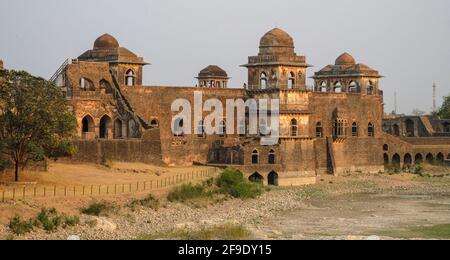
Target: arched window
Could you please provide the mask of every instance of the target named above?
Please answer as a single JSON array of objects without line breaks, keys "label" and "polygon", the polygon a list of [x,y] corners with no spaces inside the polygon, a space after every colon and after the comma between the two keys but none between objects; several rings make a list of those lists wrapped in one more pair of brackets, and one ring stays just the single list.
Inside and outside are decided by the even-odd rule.
[{"label": "arched window", "polygon": [[323,128],[321,122],[318,122],[316,125],[316,137],[321,138],[323,137]]},{"label": "arched window", "polygon": [[418,153],[420,154],[416,154],[415,159],[415,164],[422,164],[423,162],[423,158],[422,154]]},{"label": "arched window", "polygon": [[92,81],[84,77],[83,76],[80,80],[80,89],[84,91],[95,91],[95,87]]},{"label": "arched window", "polygon": [[368,136],[370,137],[374,137],[375,135],[375,129],[373,124],[371,123],[369,123],[368,126]]},{"label": "arched window", "polygon": [[337,81],[336,83],[335,81],[334,88],[334,92],[337,93],[341,93],[342,91],[342,86],[341,82]]},{"label": "arched window", "polygon": [[107,115],[105,115],[101,118],[100,123],[100,135],[99,135],[101,139],[108,139],[112,128],[112,122],[111,118]]},{"label": "arched window", "polygon": [[87,115],[82,120],[82,132],[85,133],[91,132],[95,132],[94,120],[93,119],[91,116]]},{"label": "arched window", "polygon": [[153,128],[159,128],[159,123],[157,119],[153,119],[150,123],[150,126]]},{"label": "arched window", "polygon": [[433,154],[429,153],[428,155],[427,153],[426,159],[427,163],[432,164],[434,164],[434,158]]},{"label": "arched window", "polygon": [[256,150],[255,149],[252,153],[252,164],[259,164],[259,152]]},{"label": "arched window", "polygon": [[444,154],[442,153],[438,153],[436,157],[436,162],[441,165],[444,163],[445,157],[444,159]]},{"label": "arched window", "polygon": [[203,137],[205,136],[204,121],[202,120],[200,120],[197,125],[197,131],[198,137]]},{"label": "arched window", "polygon": [[411,154],[407,153],[406,155],[405,153],[404,160],[404,165],[409,167],[410,166],[412,165],[412,158]]},{"label": "arched window", "polygon": [[357,137],[358,135],[358,126],[356,122],[353,122],[352,127],[352,137]]},{"label": "arched window", "polygon": [[113,92],[112,88],[110,83],[104,79],[100,81],[100,89],[104,90],[106,94],[112,94]]},{"label": "arched window", "polygon": [[327,83],[324,81],[323,81],[320,86],[320,92],[328,92]]},{"label": "arched window", "polygon": [[352,93],[357,93],[359,92],[358,88],[358,84],[354,81],[351,81],[349,85],[349,92]]},{"label": "arched window", "polygon": [[292,72],[289,73],[288,84],[288,89],[293,89],[295,86],[295,74]]},{"label": "arched window", "polygon": [[133,70],[131,69],[130,69],[126,72],[125,79],[126,86],[134,86],[135,84],[135,74]]},{"label": "arched window", "polygon": [[268,159],[268,163],[271,164],[275,164],[276,162],[276,157],[274,149],[273,151],[272,149],[269,153]]},{"label": "arched window", "polygon": [[220,137],[225,137],[226,133],[226,122],[222,120],[222,121],[219,122],[219,133]]},{"label": "arched window", "polygon": [[367,95],[373,95],[374,93],[373,94],[374,90],[374,87],[372,81],[369,81],[367,85]]},{"label": "arched window", "polygon": [[184,136],[184,120],[181,118],[176,118],[178,119],[174,120],[173,130],[174,132],[174,136]]},{"label": "arched window", "polygon": [[392,166],[395,168],[400,169],[401,163],[401,158],[399,154],[394,154],[392,160]]},{"label": "arched window", "polygon": [[292,119],[290,125],[290,134],[293,138],[294,137],[298,136],[298,121],[296,119]]},{"label": "arched window", "polygon": [[121,119],[117,118],[114,123],[114,137],[115,139],[119,139],[123,137],[123,124]]},{"label": "arched window", "polygon": [[383,151],[389,151],[389,145],[388,144],[384,144],[383,147]]},{"label": "arched window", "polygon": [[344,137],[348,134],[346,134],[347,130],[347,121],[343,119],[337,119],[334,121],[333,130],[333,136],[336,137]]},{"label": "arched window", "polygon": [[260,89],[267,89],[267,83],[268,83],[267,79],[267,75],[264,71],[262,74],[261,72],[260,79]]}]

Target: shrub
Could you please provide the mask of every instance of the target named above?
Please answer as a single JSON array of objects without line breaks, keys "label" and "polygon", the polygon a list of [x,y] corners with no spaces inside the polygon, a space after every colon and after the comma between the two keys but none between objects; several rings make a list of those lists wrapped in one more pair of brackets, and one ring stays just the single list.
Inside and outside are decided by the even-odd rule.
[{"label": "shrub", "polygon": [[154,197],[154,196],[150,194],[146,197],[142,199],[135,199],[131,201],[128,205],[129,208],[134,211],[136,208],[137,207],[141,207],[150,208],[154,210],[158,210],[160,204],[159,200]]},{"label": "shrub", "polygon": [[421,163],[420,165],[419,163],[415,165],[414,173],[420,175],[422,175],[423,171],[423,167]]},{"label": "shrub", "polygon": [[58,214],[55,208],[47,209],[43,208],[39,214],[34,222],[34,225],[43,229],[48,232],[52,232],[56,231],[60,227],[65,228],[69,226],[74,226],[79,225],[80,221],[78,216],[68,216],[64,214]]},{"label": "shrub", "polygon": [[86,208],[81,209],[81,213],[86,215],[95,216],[106,216],[115,210],[115,206],[109,203],[103,202],[93,202]]},{"label": "shrub", "polygon": [[9,224],[8,226],[9,228],[14,234],[19,235],[23,235],[32,231],[33,229],[33,221],[31,220],[26,221],[21,218],[20,216],[16,215],[15,217],[11,219]]},{"label": "shrub", "polygon": [[261,195],[264,191],[263,187],[262,185],[257,183],[241,182],[231,187],[229,193],[232,196],[236,198],[255,198]]},{"label": "shrub", "polygon": [[245,181],[244,176],[240,171],[235,169],[229,168],[227,168],[222,172],[217,181],[217,185],[224,191],[227,192],[234,186]]},{"label": "shrub", "polygon": [[184,202],[187,200],[196,198],[205,197],[210,195],[210,193],[205,191],[205,186],[203,185],[197,185],[193,186],[192,184],[185,184],[181,186],[174,188],[168,195],[168,200],[172,202],[177,201]]}]

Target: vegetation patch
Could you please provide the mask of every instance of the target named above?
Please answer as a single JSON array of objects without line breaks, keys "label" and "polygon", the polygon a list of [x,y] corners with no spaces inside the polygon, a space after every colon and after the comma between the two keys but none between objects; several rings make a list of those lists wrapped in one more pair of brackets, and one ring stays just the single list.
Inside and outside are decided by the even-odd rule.
[{"label": "vegetation patch", "polygon": [[16,215],[15,217],[11,219],[9,224],[8,226],[11,231],[12,232],[17,235],[23,235],[32,231],[33,229],[33,220],[23,220],[21,216]]},{"label": "vegetation patch", "polygon": [[152,195],[151,194],[146,197],[142,199],[135,199],[131,201],[128,205],[129,208],[133,211],[135,211],[138,207],[149,208],[155,210],[155,211],[159,209],[160,205],[160,201]]},{"label": "vegetation patch", "polygon": [[110,203],[106,202],[93,202],[86,208],[81,209],[81,213],[87,215],[100,217],[98,216],[107,216],[112,213],[116,210],[116,206]]},{"label": "vegetation patch", "polygon": [[199,229],[200,230],[192,230],[184,228],[182,229],[177,229],[169,232],[153,234],[142,235],[137,238],[139,240],[156,240],[160,239],[171,240],[246,240],[251,239],[251,233],[243,226],[230,224],[222,225]]},{"label": "vegetation patch", "polygon": [[441,225],[427,226],[411,227],[407,229],[403,230],[387,230],[379,232],[381,235],[394,238],[411,239],[450,239],[450,224],[439,224]]}]

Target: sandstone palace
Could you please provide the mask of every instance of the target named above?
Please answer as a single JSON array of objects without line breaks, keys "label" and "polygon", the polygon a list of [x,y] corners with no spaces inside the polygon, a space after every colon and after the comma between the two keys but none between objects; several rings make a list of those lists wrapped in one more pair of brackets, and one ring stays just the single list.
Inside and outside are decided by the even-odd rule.
[{"label": "sandstone palace", "polygon": [[[450,158],[450,122],[429,116],[417,117],[404,117],[388,116],[384,114],[383,93],[378,82],[382,77],[378,71],[357,61],[348,53],[341,54],[334,63],[313,74],[314,86],[306,86],[307,71],[309,67],[306,57],[296,53],[293,38],[287,33],[277,28],[265,34],[260,40],[259,53],[250,57],[244,66],[248,71],[248,81],[242,88],[232,88],[228,86],[229,75],[219,67],[212,64],[198,73],[198,85],[189,87],[161,86],[143,86],[143,66],[147,65],[145,60],[124,47],[111,35],[105,34],[96,40],[92,49],[64,63],[51,79],[63,90],[78,120],[78,153],[73,160],[98,162],[104,158],[122,161],[135,161],[172,166],[205,165],[238,168],[252,181],[261,181],[268,185],[298,185],[314,183],[318,175],[327,174],[337,175],[350,172],[366,172],[375,173],[384,171],[386,165],[406,167],[419,163],[447,163]],[[193,134],[173,134],[171,105],[178,97],[193,100],[195,91],[203,91],[203,98],[232,99],[266,99],[271,98],[280,100],[280,139],[276,145],[261,145],[261,135],[223,133],[219,135]],[[237,127],[245,127],[246,122],[233,122]],[[202,122],[193,122],[192,127],[202,127]],[[218,123],[224,128],[227,117]]]}]

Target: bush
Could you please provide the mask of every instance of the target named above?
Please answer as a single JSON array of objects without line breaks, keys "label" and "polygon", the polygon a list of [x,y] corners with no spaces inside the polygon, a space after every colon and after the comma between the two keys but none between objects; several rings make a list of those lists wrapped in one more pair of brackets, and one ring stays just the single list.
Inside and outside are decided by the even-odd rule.
[{"label": "bush", "polygon": [[115,210],[115,206],[109,203],[103,202],[93,202],[86,208],[81,209],[81,213],[87,215],[100,217],[98,216],[106,216]]},{"label": "bush", "polygon": [[230,188],[229,195],[230,195],[236,198],[255,198],[261,195],[264,191],[263,187],[262,185],[257,183],[242,182],[235,185]]},{"label": "bush", "polygon": [[53,208],[49,209],[43,208],[39,214],[34,222],[34,225],[43,229],[48,232],[52,232],[56,231],[60,227],[65,228],[69,226],[77,226],[80,222],[79,217],[75,216],[70,217],[64,214],[60,214]]},{"label": "bush", "polygon": [[185,202],[186,200],[204,197],[208,196],[211,194],[209,192],[205,191],[205,185],[197,185],[193,186],[192,184],[185,184],[181,186],[174,188],[168,195],[168,200],[172,202],[176,201]]},{"label": "bush", "polygon": [[21,217],[17,215],[12,219],[11,219],[9,224],[8,226],[9,228],[14,234],[19,235],[23,235],[32,231],[33,229],[33,221],[31,220],[26,221],[21,219]]},{"label": "bush", "polygon": [[217,181],[217,183],[218,187],[222,189],[223,191],[227,192],[234,186],[245,181],[244,176],[240,171],[235,169],[229,168],[227,168],[222,172]]},{"label": "bush", "polygon": [[423,168],[422,164],[419,163],[415,165],[414,173],[420,175],[424,174],[423,173]]},{"label": "bush", "polygon": [[136,208],[137,207],[141,207],[150,208],[154,210],[158,210],[160,204],[159,200],[154,197],[152,194],[149,195],[143,199],[135,199],[131,201],[128,205],[129,208],[134,211]]}]

